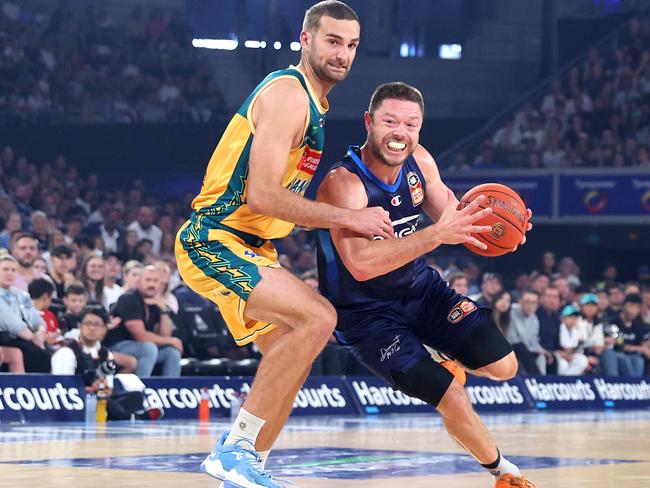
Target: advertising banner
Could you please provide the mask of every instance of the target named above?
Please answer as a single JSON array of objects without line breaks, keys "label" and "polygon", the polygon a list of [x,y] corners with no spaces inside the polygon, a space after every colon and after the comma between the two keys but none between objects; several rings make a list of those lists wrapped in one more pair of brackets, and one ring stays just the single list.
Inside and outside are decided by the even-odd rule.
[{"label": "advertising banner", "polygon": [[[144,393],[147,404],[153,407],[163,407],[167,419],[197,419],[202,388],[207,388],[211,417],[229,417],[232,404],[234,398],[244,396],[249,392],[252,379],[244,377],[185,377],[181,378],[147,378],[142,380],[146,386]],[[344,381],[339,377],[310,377],[297,395],[292,415],[348,415],[357,413]]]},{"label": "advertising banner", "polygon": [[484,378],[468,375],[465,387],[467,393],[476,411],[530,411],[533,407],[532,401],[521,378],[517,376],[505,382],[497,382]]},{"label": "advertising banner", "polygon": [[559,180],[559,213],[561,217],[604,216],[618,216],[629,217],[650,216],[650,173],[626,174],[561,174]]},{"label": "advertising banner", "polygon": [[83,421],[85,406],[85,390],[80,377],[27,374],[23,375],[7,374],[0,374],[0,422],[42,422],[65,421]]},{"label": "advertising banner", "polygon": [[510,187],[517,191],[528,208],[531,208],[535,216],[540,217],[553,217],[553,177],[551,174],[541,175],[502,175],[496,174],[489,176],[455,174],[455,175],[443,176],[443,180],[447,186],[451,188],[459,199],[465,193],[472,188],[480,184],[487,183],[500,183]]},{"label": "advertising banner", "polygon": [[419,399],[408,396],[399,391],[394,390],[382,380],[373,376],[352,376],[346,378],[348,386],[360,414],[407,413],[415,413],[432,412],[434,408]]}]

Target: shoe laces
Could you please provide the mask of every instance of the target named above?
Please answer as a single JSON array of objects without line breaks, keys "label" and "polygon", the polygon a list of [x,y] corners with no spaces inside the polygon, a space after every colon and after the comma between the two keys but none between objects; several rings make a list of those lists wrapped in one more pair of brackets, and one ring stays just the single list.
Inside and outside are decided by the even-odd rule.
[{"label": "shoe laces", "polygon": [[246,439],[238,439],[233,446],[245,452],[246,456],[255,461],[248,467],[260,476],[276,484],[280,483],[292,485],[293,483],[287,480],[282,480],[276,479],[263,469],[261,463],[261,458],[250,441]]}]

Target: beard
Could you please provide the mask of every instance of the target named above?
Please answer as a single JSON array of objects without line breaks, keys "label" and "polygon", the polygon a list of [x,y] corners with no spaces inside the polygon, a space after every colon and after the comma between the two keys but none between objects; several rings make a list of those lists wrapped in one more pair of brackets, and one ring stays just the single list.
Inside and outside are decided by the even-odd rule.
[{"label": "beard", "polygon": [[323,65],[319,65],[316,60],[309,56],[308,61],[315,75],[321,80],[327,83],[334,84],[344,80],[347,76],[349,72],[349,66],[347,67],[345,72],[341,75],[337,76],[333,75],[327,68],[327,64]]},{"label": "beard", "polygon": [[412,153],[411,151],[408,151],[408,146],[404,151],[404,157],[398,161],[387,159],[382,149],[382,144],[377,142],[372,136],[369,140],[369,147],[374,156],[382,163],[387,166],[392,167],[396,167],[401,166],[404,162]]},{"label": "beard", "polygon": [[35,258],[24,258],[20,259],[16,258],[16,260],[20,267],[27,268],[33,267],[32,266],[35,260]]}]

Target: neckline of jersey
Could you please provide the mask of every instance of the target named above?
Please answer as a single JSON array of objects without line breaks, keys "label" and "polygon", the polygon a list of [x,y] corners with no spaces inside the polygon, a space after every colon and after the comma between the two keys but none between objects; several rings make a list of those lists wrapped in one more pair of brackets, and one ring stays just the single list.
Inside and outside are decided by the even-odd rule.
[{"label": "neckline of jersey", "polygon": [[399,187],[402,181],[403,171],[403,165],[400,169],[398,177],[394,185],[390,185],[378,179],[367,167],[356,153],[355,149],[359,149],[359,146],[349,146],[347,154],[352,160],[363,172],[371,181],[384,190],[391,193],[395,193]]},{"label": "neckline of jersey", "polygon": [[329,110],[329,102],[327,98],[325,98],[325,105],[322,104],[313,87],[305,73],[300,70],[297,66],[291,65],[290,64],[289,68],[299,72],[302,76],[305,82],[306,87],[320,114],[323,115]]}]

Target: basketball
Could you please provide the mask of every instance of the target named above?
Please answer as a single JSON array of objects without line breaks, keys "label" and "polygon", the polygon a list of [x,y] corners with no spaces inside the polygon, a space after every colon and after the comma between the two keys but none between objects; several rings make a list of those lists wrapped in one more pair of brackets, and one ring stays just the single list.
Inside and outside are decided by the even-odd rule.
[{"label": "basketball", "polygon": [[477,239],[488,246],[486,250],[482,250],[471,244],[465,243],[466,247],[474,253],[482,256],[493,257],[504,255],[512,251],[520,242],[526,231],[528,220],[528,216],[526,206],[516,191],[504,185],[496,183],[489,183],[476,186],[467,192],[460,200],[459,209],[463,208],[480,195],[485,195],[488,199],[479,208],[492,207],[492,214],[475,222],[475,225],[483,225],[493,227],[490,232],[474,235]]}]

